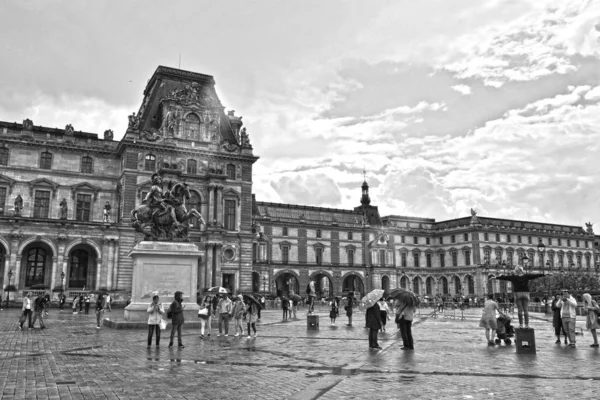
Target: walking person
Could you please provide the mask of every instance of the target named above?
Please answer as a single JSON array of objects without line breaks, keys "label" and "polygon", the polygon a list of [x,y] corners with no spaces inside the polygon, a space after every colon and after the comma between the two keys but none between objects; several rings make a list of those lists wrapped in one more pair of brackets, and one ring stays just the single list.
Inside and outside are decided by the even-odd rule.
[{"label": "walking person", "polygon": [[20,320],[19,329],[22,330],[24,322],[28,319],[28,328],[32,330],[32,308],[31,293],[28,292],[24,299],[23,298],[22,313]]},{"label": "walking person", "polygon": [[345,326],[352,326],[352,321],[353,309],[354,303],[353,305],[354,299],[354,293],[350,292],[347,297],[347,304],[345,308],[347,317],[348,317],[348,324]]},{"label": "walking person", "polygon": [[62,291],[59,297],[59,311],[62,311],[65,303],[66,301],[66,297]]},{"label": "walking person", "polygon": [[286,297],[283,297],[282,302],[283,317],[283,321],[286,321],[288,317],[289,301]]},{"label": "walking person", "polygon": [[34,311],[33,322],[31,323],[31,327],[35,329],[35,323],[39,318],[40,324],[40,328],[45,330],[45,326],[43,318],[43,314],[45,310],[46,299],[44,295],[40,293],[37,297],[34,302]]},{"label": "walking person", "polygon": [[366,324],[369,329],[369,349],[382,349],[379,345],[377,339],[378,332],[382,326],[381,311],[378,303],[376,301],[372,307],[367,308],[366,313]]},{"label": "walking person", "polygon": [[182,304],[183,300],[183,293],[180,291],[176,291],[174,296],[174,300],[169,307],[169,311],[171,314],[172,323],[172,327],[170,337],[169,347],[172,347],[174,338],[175,332],[177,332],[178,342],[178,347],[183,348],[185,347],[182,342],[181,330],[184,323],[184,316],[183,312],[184,308]]},{"label": "walking person", "polygon": [[290,318],[292,318],[292,313],[293,315],[293,319],[297,319],[297,312],[299,303],[297,299],[299,298],[297,297],[293,297],[295,298],[291,299],[291,305]]},{"label": "walking person", "polygon": [[79,296],[78,305],[79,303],[79,312],[81,313],[83,312],[85,296]]},{"label": "walking person", "polygon": [[212,311],[212,307],[209,296],[206,296],[202,301],[200,308],[198,312],[198,316],[200,319],[200,326],[201,330],[200,335],[200,339],[204,339],[205,329],[208,323],[208,334],[210,337],[210,318]]},{"label": "walking person", "polygon": [[389,313],[389,307],[386,301],[382,298],[381,298],[378,303],[380,309],[381,317],[381,322],[382,324],[381,331],[384,332],[386,331],[386,323],[389,318],[390,320]]},{"label": "walking person", "polygon": [[590,347],[597,348],[599,347],[596,329],[600,328],[599,327],[598,318],[600,315],[600,309],[596,301],[594,301],[589,293],[585,293],[583,296],[583,301],[584,311],[586,311],[586,329],[591,331],[594,342]]},{"label": "walking person", "polygon": [[334,326],[335,326],[336,319],[339,313],[339,308],[335,298],[333,298],[329,304],[330,306],[330,313],[331,325]]},{"label": "walking person", "polygon": [[561,341],[561,331],[564,336],[564,344],[568,344],[567,334],[563,327],[561,315],[561,308],[557,304],[560,298],[560,294],[556,294],[553,300],[551,305],[551,309],[553,313],[553,325],[557,339],[555,343],[560,345]]},{"label": "walking person", "polygon": [[528,329],[529,315],[528,309],[529,301],[529,281],[545,276],[542,274],[525,274],[523,269],[520,265],[515,268],[515,275],[503,275],[496,277],[496,280],[502,280],[509,281],[513,284],[514,300],[518,309],[519,329],[523,329],[523,320],[524,318],[525,328]]},{"label": "walking person", "polygon": [[165,312],[162,303],[159,302],[159,295],[154,295],[151,303],[147,310],[149,315],[148,320],[148,331],[147,346],[151,347],[154,331],[156,334],[156,347],[159,347],[160,343],[160,323]]},{"label": "walking person", "polygon": [[231,315],[232,307],[232,303],[227,294],[223,294],[217,305],[218,321],[218,326],[219,332],[217,336],[221,336],[223,332],[223,327],[225,332],[224,336],[228,337],[229,321]]},{"label": "walking person", "polygon": [[85,304],[84,308],[85,310],[85,314],[89,314],[89,311],[91,303],[91,295],[87,295],[86,297],[85,295]]},{"label": "walking person", "polygon": [[498,305],[493,299],[494,294],[488,294],[488,299],[485,301],[482,316],[480,320],[479,326],[485,329],[485,334],[488,342],[488,346],[495,346],[494,337],[495,332],[497,328],[496,311],[500,312]]},{"label": "walking person", "polygon": [[[233,320],[234,320],[235,337],[242,336],[244,335],[244,332],[242,323],[242,319],[246,308],[244,303],[242,294],[239,294],[235,299],[232,311]],[[239,329],[239,334],[238,332]]]},{"label": "walking person", "polygon": [[414,350],[414,343],[412,333],[412,323],[417,303],[416,305],[412,304],[405,303],[402,301],[397,301],[398,308],[396,313],[403,343],[403,347],[401,347],[401,350]]},{"label": "walking person", "polygon": [[577,302],[570,294],[569,290],[566,289],[562,291],[562,297],[557,301],[557,306],[561,308],[561,313],[560,313],[564,329],[568,336],[569,342],[569,347],[576,347],[576,337],[575,333],[576,319],[576,312]]},{"label": "walking person", "polygon": [[72,312],[73,314],[77,314],[78,303],[79,301],[79,296],[77,295],[75,295],[72,302]]},{"label": "walking person", "polygon": [[254,333],[254,338],[257,338],[256,323],[258,315],[258,308],[257,306],[254,302],[250,301],[246,309],[247,323],[247,327],[248,337],[246,338],[250,339],[251,337],[251,329],[250,331],[251,327]]},{"label": "walking person", "polygon": [[106,309],[110,312],[112,311],[112,307],[111,303],[112,301],[112,297],[108,292],[105,299],[106,307]]},{"label": "walking person", "polygon": [[105,299],[103,294],[98,294],[97,297],[95,310],[96,314],[97,329],[100,329],[102,325],[103,321],[103,316],[105,305]]}]

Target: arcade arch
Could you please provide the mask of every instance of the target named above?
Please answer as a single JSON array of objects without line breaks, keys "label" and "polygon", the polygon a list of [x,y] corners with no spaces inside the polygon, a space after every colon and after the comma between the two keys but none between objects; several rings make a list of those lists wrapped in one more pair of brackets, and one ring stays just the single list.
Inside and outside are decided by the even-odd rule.
[{"label": "arcade arch", "polygon": [[81,243],[74,246],[69,250],[67,268],[65,275],[64,289],[80,289],[87,288],[91,289],[96,287],[96,280],[98,265],[98,254],[96,249],[88,243]]},{"label": "arcade arch", "polygon": [[298,276],[293,273],[288,271],[278,275],[275,280],[276,284],[276,292],[277,296],[282,296],[289,297],[290,293],[300,294],[300,289]]},{"label": "arcade arch", "polygon": [[435,283],[435,282],[434,278],[430,276],[426,280],[426,294],[429,295],[433,295],[433,290]]},{"label": "arcade arch", "polygon": [[314,278],[315,284],[316,299],[327,298],[334,296],[334,290],[332,278],[329,274],[323,272],[319,272],[310,276],[309,280]]},{"label": "arcade arch", "polygon": [[357,298],[365,294],[364,285],[362,278],[357,274],[352,273],[344,277],[342,285],[342,294],[346,294],[349,292],[354,292],[354,297]]},{"label": "arcade arch", "polygon": [[53,260],[55,254],[46,241],[33,241],[22,248],[21,255],[20,275],[18,279],[18,287],[23,288],[29,288],[34,285],[44,285],[48,287],[51,285],[52,268]]}]

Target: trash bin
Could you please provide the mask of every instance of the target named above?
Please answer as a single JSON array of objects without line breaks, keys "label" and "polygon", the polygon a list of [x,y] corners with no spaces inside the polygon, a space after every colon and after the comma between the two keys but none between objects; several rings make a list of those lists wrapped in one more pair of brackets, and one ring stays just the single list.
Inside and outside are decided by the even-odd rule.
[{"label": "trash bin", "polygon": [[515,342],[517,354],[536,354],[535,335],[534,329],[530,328],[517,328],[516,331],[516,335]]},{"label": "trash bin", "polygon": [[307,330],[319,330],[319,316],[317,315],[308,315],[307,318]]}]

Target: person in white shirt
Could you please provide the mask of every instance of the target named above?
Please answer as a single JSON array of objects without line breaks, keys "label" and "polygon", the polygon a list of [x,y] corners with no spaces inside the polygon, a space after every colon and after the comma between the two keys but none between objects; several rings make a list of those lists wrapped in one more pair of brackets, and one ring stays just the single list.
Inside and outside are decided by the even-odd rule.
[{"label": "person in white shirt", "polygon": [[561,308],[561,314],[562,322],[564,330],[567,334],[571,347],[576,347],[576,337],[575,332],[576,316],[576,312],[577,302],[570,294],[569,290],[562,290],[562,296],[556,305]]},{"label": "person in white shirt", "polygon": [[32,294],[28,293],[27,294],[23,301],[22,310],[22,316],[21,314],[19,329],[22,330],[25,321],[28,317],[28,324],[29,329],[32,329],[32,306],[31,295]]},{"label": "person in white shirt", "polygon": [[111,298],[110,294],[107,294],[105,298],[106,303],[106,307],[110,313],[111,311]]}]

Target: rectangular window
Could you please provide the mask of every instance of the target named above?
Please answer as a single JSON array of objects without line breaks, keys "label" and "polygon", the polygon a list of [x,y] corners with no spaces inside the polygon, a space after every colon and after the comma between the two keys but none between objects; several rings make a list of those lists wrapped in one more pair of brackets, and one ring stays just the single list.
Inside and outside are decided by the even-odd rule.
[{"label": "rectangular window", "polygon": [[40,156],[40,168],[43,169],[51,169],[52,167],[52,153],[47,152],[43,152]]},{"label": "rectangular window", "polygon": [[548,237],[548,245],[552,246],[553,241],[551,237]]},{"label": "rectangular window", "polygon": [[379,265],[381,266],[385,266],[386,264],[386,251],[384,250],[379,250]]},{"label": "rectangular window", "polygon": [[576,247],[579,248],[580,246],[580,241],[578,240],[576,240]]},{"label": "rectangular window", "polygon": [[318,265],[322,265],[322,255],[323,249],[319,247],[320,248],[316,248],[316,264]]},{"label": "rectangular window", "polygon": [[354,266],[354,251],[353,249],[349,249],[348,252],[348,265],[352,266],[353,264]]},{"label": "rectangular window", "polygon": [[487,241],[485,242],[489,241],[489,237],[488,233],[484,233],[484,241]]},{"label": "rectangular window", "polygon": [[256,262],[257,260],[257,249],[258,245],[257,243],[253,243],[252,252],[252,258],[253,262]]},{"label": "rectangular window", "polygon": [[426,266],[429,268],[433,267],[432,266],[432,258],[431,254],[427,253],[426,254]]},{"label": "rectangular window", "polygon": [[528,244],[532,244],[532,238],[530,235],[528,238]]},{"label": "rectangular window", "polygon": [[507,235],[507,242],[510,243],[511,243],[511,235]]},{"label": "rectangular window", "polygon": [[456,238],[455,235],[451,235],[451,243],[455,243],[456,242]]},{"label": "rectangular window", "polygon": [[414,237],[413,238],[413,242],[414,244],[418,244],[418,237],[416,236]]},{"label": "rectangular window", "polygon": [[470,250],[465,250],[465,265],[469,266],[471,263],[470,258],[471,260],[470,252],[471,254]]},{"label": "rectangular window", "polygon": [[405,236],[401,236],[401,243],[405,243]]},{"label": "rectangular window", "polygon": [[81,158],[81,172],[84,173],[93,173],[93,161],[92,157],[86,156],[85,156]]},{"label": "rectangular window", "polygon": [[442,252],[441,254],[439,254],[440,263],[440,267],[445,267],[445,256]]},{"label": "rectangular window", "polygon": [[494,235],[496,236],[496,242],[500,242],[500,235],[498,234]]},{"label": "rectangular window", "polygon": [[76,221],[84,221],[86,222],[90,221],[91,199],[91,194],[77,194],[76,213]]},{"label": "rectangular window", "polygon": [[353,232],[348,232],[348,240],[353,240]]},{"label": "rectangular window", "polygon": [[229,164],[227,166],[227,178],[231,180],[235,180],[236,170],[235,172],[236,168],[235,165]]},{"label": "rectangular window", "polygon": [[571,247],[571,239],[567,239],[567,247]]},{"label": "rectangular window", "polygon": [[419,253],[413,253],[414,267],[419,267],[419,255],[420,257]]},{"label": "rectangular window", "polygon": [[518,235],[517,243],[518,241],[518,243],[522,243],[522,239],[521,235]]},{"label": "rectangular window", "polygon": [[430,239],[428,236],[426,239],[426,245],[430,245]]},{"label": "rectangular window", "polygon": [[3,148],[0,148],[0,165],[8,166],[8,158],[9,152],[8,148]]},{"label": "rectangular window", "polygon": [[463,239],[465,242],[469,241],[469,237],[468,233],[466,233],[463,235]]},{"label": "rectangular window", "polygon": [[440,245],[444,244],[443,243],[443,237],[440,237],[439,240]]},{"label": "rectangular window", "polygon": [[587,239],[585,242],[585,248],[588,248],[589,246]]},{"label": "rectangular window", "polygon": [[457,267],[458,265],[458,260],[457,253],[458,252],[454,251],[452,253],[452,263],[454,267]]},{"label": "rectangular window", "polygon": [[4,209],[5,211],[6,201],[6,197],[7,189],[4,187],[0,187],[0,215],[4,215],[5,214]]},{"label": "rectangular window", "polygon": [[484,262],[489,263],[490,261],[490,252],[489,250],[485,250],[484,253]]},{"label": "rectangular window", "polygon": [[225,200],[225,219],[224,223],[225,225],[225,229],[231,231],[236,231],[236,200]]},{"label": "rectangular window", "polygon": [[558,246],[562,246],[562,239],[560,238],[558,238]]},{"label": "rectangular window", "polygon": [[49,191],[36,190],[34,200],[34,218],[48,218],[49,213],[50,193]]},{"label": "rectangular window", "polygon": [[401,266],[403,267],[407,267],[407,257],[406,253],[401,253]]},{"label": "rectangular window", "polygon": [[187,174],[194,175],[198,174],[197,173],[197,161],[192,159],[189,159],[187,162]]},{"label": "rectangular window", "polygon": [[284,264],[288,264],[289,260],[289,247],[287,246],[283,246],[282,249],[282,263]]}]

